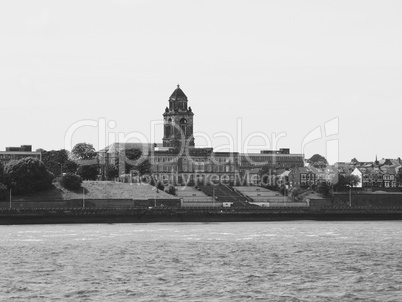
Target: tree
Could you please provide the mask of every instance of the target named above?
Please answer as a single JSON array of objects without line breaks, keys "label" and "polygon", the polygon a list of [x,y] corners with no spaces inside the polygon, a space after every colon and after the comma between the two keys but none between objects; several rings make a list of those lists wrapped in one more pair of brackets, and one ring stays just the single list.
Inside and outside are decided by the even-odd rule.
[{"label": "tree", "polygon": [[92,144],[84,143],[78,143],[73,147],[72,152],[74,158],[82,160],[86,160],[95,159],[97,154]]},{"label": "tree", "polygon": [[78,168],[77,173],[82,179],[87,180],[97,180],[98,172],[98,165],[80,165]]},{"label": "tree", "polygon": [[140,149],[132,148],[130,149],[125,150],[125,155],[127,158],[128,159],[132,161],[138,160],[141,156],[142,155],[142,151]]},{"label": "tree", "polygon": [[97,154],[92,144],[82,143],[77,143],[72,150],[73,155],[78,161],[78,165],[77,174],[81,176],[85,180],[97,180],[98,170],[99,166],[97,162]]},{"label": "tree", "polygon": [[317,185],[316,189],[317,193],[319,193],[325,197],[329,197],[331,189],[327,182],[321,182]]},{"label": "tree", "polygon": [[165,186],[164,186],[162,182],[158,182],[156,187],[157,187],[158,190],[164,191]]},{"label": "tree", "polygon": [[118,153],[115,159],[115,163],[114,168],[111,168],[111,173],[112,177],[116,172],[118,176],[120,170],[120,174],[127,174],[131,172],[129,171],[135,170],[139,173],[139,177],[146,174],[150,174],[151,170],[151,164],[147,159],[141,160],[137,164],[137,161],[142,157],[142,152],[140,149],[132,148],[133,149],[128,149],[123,152],[125,153]]},{"label": "tree", "polygon": [[106,177],[109,181],[110,180],[117,178],[119,176],[118,169],[115,165],[111,165],[107,167],[106,172]]},{"label": "tree", "polygon": [[354,187],[358,185],[360,181],[360,177],[356,175],[354,175],[350,174],[352,175],[347,175],[345,178],[346,184],[348,184],[350,186]]},{"label": "tree", "polygon": [[2,162],[0,162],[0,183],[4,183],[4,166]]},{"label": "tree", "polygon": [[294,187],[290,189],[289,192],[289,197],[290,195],[293,199],[297,198],[300,193],[299,189],[295,187]]},{"label": "tree", "polygon": [[80,188],[82,183],[82,178],[79,176],[75,174],[69,173],[65,173],[67,174],[63,175],[60,181],[60,184],[65,188],[71,190],[76,190]]},{"label": "tree", "polygon": [[169,184],[166,188],[165,186],[165,192],[171,195],[176,195],[176,188],[174,186],[170,185]]},{"label": "tree", "polygon": [[64,166],[65,164],[68,160],[68,154],[67,150],[61,149],[63,150],[55,150],[47,151],[43,150],[42,153],[42,161],[50,172],[54,174],[56,176],[60,176],[62,172],[66,172],[64,170]]},{"label": "tree", "polygon": [[140,163],[140,164],[136,166],[137,171],[139,172],[140,176],[151,173],[151,165],[149,161],[147,160],[145,160]]},{"label": "tree", "polygon": [[351,161],[352,164],[357,164],[360,162],[355,158],[354,157]]},{"label": "tree", "polygon": [[307,162],[315,167],[325,167],[329,164],[328,163],[325,157],[324,157],[319,154],[314,154],[311,158],[307,160]]},{"label": "tree", "polygon": [[349,189],[349,187],[353,187],[357,185],[360,181],[360,177],[356,175],[346,175],[339,174],[338,178],[338,182],[334,185],[334,189],[338,191],[344,191]]},{"label": "tree", "polygon": [[79,166],[75,161],[69,159],[64,163],[63,168],[63,172],[66,173],[76,173]]},{"label": "tree", "polygon": [[0,183],[0,200],[5,200],[7,198],[8,194],[8,190],[6,186],[2,183]]},{"label": "tree", "polygon": [[5,183],[8,188],[12,189],[15,194],[25,194],[45,190],[51,187],[53,179],[53,174],[49,172],[43,162],[36,158],[28,157],[18,160],[10,161],[5,167],[4,171],[5,177]]}]

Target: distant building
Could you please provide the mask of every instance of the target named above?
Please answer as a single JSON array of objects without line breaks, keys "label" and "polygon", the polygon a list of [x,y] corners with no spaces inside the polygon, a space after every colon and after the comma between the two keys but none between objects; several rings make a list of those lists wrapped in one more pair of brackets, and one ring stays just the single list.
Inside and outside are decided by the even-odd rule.
[{"label": "distant building", "polygon": [[223,183],[232,184],[237,183],[246,184],[251,183],[256,184],[260,183],[259,172],[261,168],[275,169],[297,167],[304,166],[304,154],[291,154],[290,149],[284,148],[277,150],[264,150],[259,153],[214,152],[212,148],[196,148],[193,135],[194,128],[193,111],[188,105],[187,97],[178,85],[168,100],[169,106],[165,108],[163,115],[164,124],[162,148],[159,144],[147,144],[115,143],[98,152],[104,177],[108,165],[114,164],[114,159],[119,152],[132,148],[142,149],[144,154],[150,162],[153,175],[172,184]]},{"label": "distant building", "polygon": [[6,147],[6,151],[0,151],[0,163],[1,161],[4,165],[5,164],[12,160],[19,160],[23,158],[30,157],[37,158],[41,161],[41,152],[32,152],[32,146],[30,145],[23,145],[20,147]]}]

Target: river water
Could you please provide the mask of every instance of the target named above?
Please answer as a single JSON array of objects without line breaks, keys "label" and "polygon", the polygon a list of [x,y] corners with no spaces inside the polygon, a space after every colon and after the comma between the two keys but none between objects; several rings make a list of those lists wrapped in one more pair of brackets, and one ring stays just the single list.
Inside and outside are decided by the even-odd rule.
[{"label": "river water", "polygon": [[402,221],[342,222],[292,221],[288,222],[200,223],[114,224],[42,225],[0,226],[0,301],[328,301],[402,301]]}]

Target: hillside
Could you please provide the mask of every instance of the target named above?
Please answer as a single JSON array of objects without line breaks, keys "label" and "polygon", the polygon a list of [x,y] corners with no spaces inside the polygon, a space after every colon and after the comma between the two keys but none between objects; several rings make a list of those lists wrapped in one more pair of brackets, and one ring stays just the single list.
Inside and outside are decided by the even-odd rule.
[{"label": "hillside", "polygon": [[53,187],[49,190],[28,195],[19,196],[15,195],[11,196],[14,201],[33,201],[58,200],[81,199],[83,196],[83,192],[85,192],[85,199],[150,199],[154,198],[161,199],[173,199],[178,197],[165,193],[159,190],[159,192],[155,192],[154,187],[146,184],[136,184],[102,181],[83,181],[82,188],[77,191],[71,191],[61,187],[59,183],[55,183]]}]

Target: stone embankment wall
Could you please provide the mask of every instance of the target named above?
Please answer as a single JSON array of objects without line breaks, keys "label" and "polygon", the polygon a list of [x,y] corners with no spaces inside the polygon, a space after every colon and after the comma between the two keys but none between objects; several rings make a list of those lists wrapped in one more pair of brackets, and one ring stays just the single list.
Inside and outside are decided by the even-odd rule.
[{"label": "stone embankment wall", "polygon": [[349,193],[336,193],[333,198],[333,206],[340,206],[349,205],[351,198],[352,207],[402,207],[402,193],[383,193],[385,194],[377,193],[362,193],[356,194],[352,193],[350,199]]},{"label": "stone embankment wall", "polygon": [[[83,207],[88,208],[126,208],[140,206],[150,207],[157,206],[164,206],[175,207],[180,206],[180,199],[144,199],[146,200],[138,199],[73,199],[71,200],[58,200],[34,201],[19,201],[11,202],[12,209],[13,208],[79,208]],[[10,201],[4,201],[0,203],[0,208],[10,208]]]}]

